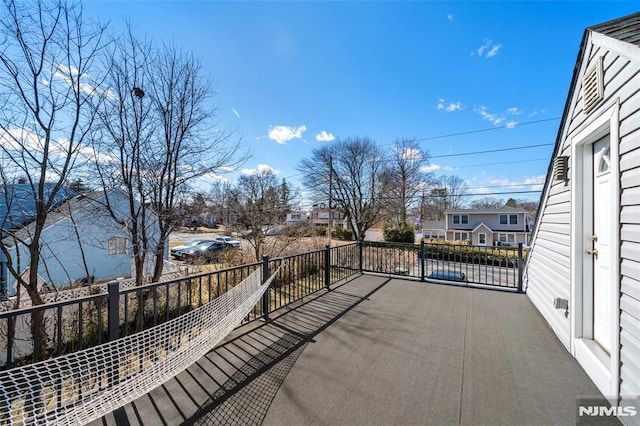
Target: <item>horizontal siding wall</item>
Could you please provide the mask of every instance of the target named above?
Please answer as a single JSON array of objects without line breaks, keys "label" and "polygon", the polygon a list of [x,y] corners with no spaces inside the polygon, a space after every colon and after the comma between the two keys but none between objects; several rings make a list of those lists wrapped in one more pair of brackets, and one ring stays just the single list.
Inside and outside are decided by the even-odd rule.
[{"label": "horizontal siding wall", "polygon": [[[617,74],[619,82],[616,86],[620,88],[616,93],[620,98],[620,176],[621,194],[620,231],[621,245],[620,249],[621,273],[620,318],[620,395],[622,402],[640,395],[640,64],[636,63],[629,64]],[[628,424],[640,424],[640,418],[636,418]],[[627,90],[621,90],[626,81]]]},{"label": "horizontal siding wall", "polygon": [[[620,395],[623,403],[629,398],[640,395],[640,311],[640,64],[596,46],[590,46],[585,53],[586,62],[582,64],[582,73],[602,56],[604,76],[604,98],[599,107],[608,106],[617,100],[620,104],[619,147],[620,159],[620,270],[621,274],[620,311]],[[562,311],[553,308],[553,298],[558,297],[570,299],[571,260],[570,241],[571,195],[568,187],[561,183],[553,183],[542,203],[535,236],[529,256],[526,271],[528,295],[565,345],[570,346],[570,323]],[[598,113],[598,107],[589,114],[584,114],[581,88],[579,80],[567,110],[567,119],[562,130],[562,142],[557,155],[571,156],[570,140],[573,135]]]},{"label": "horizontal siding wall", "polygon": [[570,195],[569,186],[563,182],[553,183],[549,189],[548,194],[540,211],[541,219],[538,223],[535,240],[529,253],[526,273],[527,281],[527,294],[565,346],[569,348],[570,335],[569,322],[562,310],[555,309],[553,303],[554,298],[558,297],[569,300],[570,296],[570,278],[569,261],[570,247],[569,243],[570,235]]},{"label": "horizontal siding wall", "polygon": [[[570,317],[565,316],[565,311],[554,308],[554,298],[570,299],[570,285],[571,275],[570,271],[571,257],[570,239],[571,201],[570,184],[563,182],[553,182],[541,204],[535,237],[528,258],[525,272],[527,289],[527,294],[568,350],[570,346]],[[562,142],[556,155],[569,157],[571,153],[571,137],[587,118],[582,109],[582,94],[578,83],[570,103],[570,107],[562,134]],[[583,64],[583,71],[589,66],[591,61],[601,53],[599,49],[591,47],[585,56],[591,58],[588,64]],[[572,174],[570,160],[568,175]],[[572,305],[571,300],[569,308],[571,313]]]}]

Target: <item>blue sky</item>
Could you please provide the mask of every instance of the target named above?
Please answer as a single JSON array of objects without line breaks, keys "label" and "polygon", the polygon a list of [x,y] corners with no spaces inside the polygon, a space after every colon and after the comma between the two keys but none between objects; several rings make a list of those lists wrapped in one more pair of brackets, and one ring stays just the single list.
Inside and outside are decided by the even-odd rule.
[{"label": "blue sky", "polygon": [[[111,21],[115,29],[121,26],[122,16],[131,19],[139,35],[175,42],[201,57],[205,73],[214,78],[221,125],[236,127],[253,154],[241,169],[228,176],[233,182],[237,174],[268,166],[297,186],[300,174],[296,167],[301,158],[309,157],[313,148],[342,137],[367,136],[386,147],[399,137],[420,139],[421,146],[431,154],[430,167],[437,174],[455,174],[464,179],[475,193],[506,193],[492,197],[538,199],[539,193],[505,194],[509,192],[539,190],[548,166],[584,28],[640,10],[638,2],[552,2],[289,2],[87,1],[86,13]],[[471,155],[458,154],[533,145],[545,145],[535,148]]]}]

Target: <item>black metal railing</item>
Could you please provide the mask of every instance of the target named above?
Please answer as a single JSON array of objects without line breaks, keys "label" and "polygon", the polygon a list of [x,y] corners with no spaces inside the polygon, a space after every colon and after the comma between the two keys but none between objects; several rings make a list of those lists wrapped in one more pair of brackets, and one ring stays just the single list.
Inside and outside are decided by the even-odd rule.
[{"label": "black metal railing", "polygon": [[432,243],[427,244],[423,242],[418,244],[370,242],[364,241],[362,245],[362,271],[367,272],[384,273],[407,276],[429,281],[457,282],[468,284],[475,284],[522,291],[522,270],[525,253],[521,243],[510,246],[495,247]]},{"label": "black metal railing", "polygon": [[106,292],[69,300],[4,312],[0,312],[0,354],[0,369],[7,369],[80,350],[141,331],[178,317],[209,302],[238,284],[261,267],[263,280],[277,272],[274,280],[262,299],[244,319],[244,323],[260,318],[268,319],[270,313],[304,298],[363,272],[384,273],[416,278],[425,281],[455,281],[466,284],[479,284],[522,291],[523,248],[521,244],[516,248],[479,247],[463,245],[433,244],[405,244],[370,242],[356,242],[271,260],[266,257],[259,262],[163,282],[128,288],[121,288],[120,282],[109,283]]}]

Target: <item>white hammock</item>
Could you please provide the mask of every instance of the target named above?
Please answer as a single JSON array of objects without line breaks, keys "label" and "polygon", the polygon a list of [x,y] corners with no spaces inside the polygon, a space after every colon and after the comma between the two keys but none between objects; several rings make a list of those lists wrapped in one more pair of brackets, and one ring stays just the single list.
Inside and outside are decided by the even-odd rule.
[{"label": "white hammock", "polygon": [[184,370],[211,350],[241,323],[261,298],[276,275],[275,273],[263,284],[260,267],[239,284],[207,304],[175,319],[141,332],[91,348],[48,360],[0,372],[0,424],[39,424],[72,425],[85,424],[97,419],[151,391]]}]

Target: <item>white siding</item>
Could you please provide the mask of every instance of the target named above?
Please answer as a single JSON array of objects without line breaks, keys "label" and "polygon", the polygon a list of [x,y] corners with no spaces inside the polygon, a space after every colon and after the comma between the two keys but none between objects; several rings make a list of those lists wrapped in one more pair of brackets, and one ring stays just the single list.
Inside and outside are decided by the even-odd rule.
[{"label": "white siding", "polygon": [[[562,133],[562,140],[558,155],[571,155],[570,139],[582,125],[603,106],[619,100],[619,115],[620,217],[620,395],[623,402],[630,397],[640,395],[640,311],[640,63],[600,47],[591,45],[586,48],[577,84],[573,92]],[[529,296],[556,332],[563,343],[569,347],[570,331],[570,322],[561,311],[553,309],[552,302],[555,296],[569,299],[571,274],[570,267],[570,227],[571,207],[570,186],[560,182],[551,184],[542,202],[536,233],[529,256],[526,273]],[[603,59],[604,81],[604,98],[599,106],[588,114],[583,113],[580,81],[584,72],[601,55]]]}]

